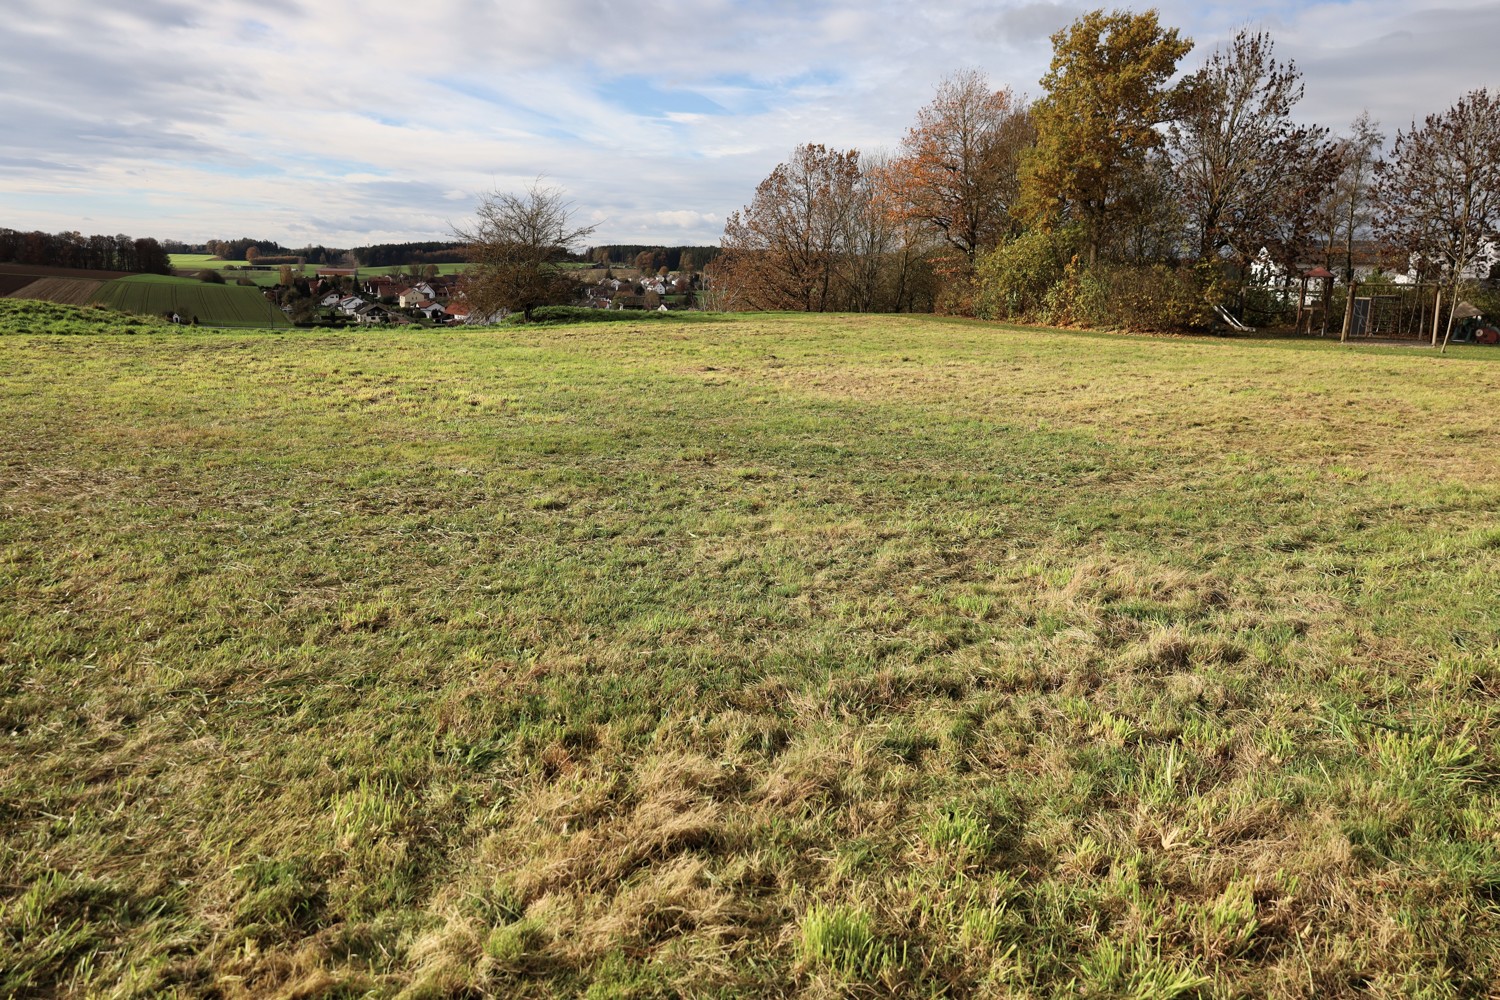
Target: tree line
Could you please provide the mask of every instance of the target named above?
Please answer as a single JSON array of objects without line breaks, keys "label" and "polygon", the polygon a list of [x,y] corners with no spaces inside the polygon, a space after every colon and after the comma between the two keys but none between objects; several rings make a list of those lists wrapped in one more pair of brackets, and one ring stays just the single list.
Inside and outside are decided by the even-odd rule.
[{"label": "tree line", "polygon": [[726,220],[720,257],[709,267],[708,296],[723,308],[880,311],[935,310],[1024,321],[1161,328],[1205,326],[1215,307],[1274,309],[1304,267],[1316,261],[1350,279],[1358,242],[1376,238],[1400,271],[1412,264],[1449,283],[1475,272],[1500,228],[1500,99],[1480,90],[1397,136],[1387,156],[1379,126],[1363,114],[1342,134],[1293,119],[1305,87],[1294,63],[1277,60],[1269,33],[1244,30],[1180,78],[1177,67],[1192,43],[1147,13],[1094,10],[1052,36],[1053,57],[1035,101],[990,86],[980,71],[961,71],[942,81],[893,154],[870,156],[808,142],[759,184],[749,204]]},{"label": "tree line", "polygon": [[459,263],[464,263],[469,260],[465,245],[450,241],[420,241],[406,243],[373,245],[354,248],[350,251],[361,266],[373,267]]},{"label": "tree line", "polygon": [[37,231],[25,232],[4,228],[0,232],[0,261],[31,265],[65,268],[143,273],[170,274],[171,268],[167,253],[154,238],[134,238],[124,235],[97,235],[85,236],[78,232],[48,233]]},{"label": "tree line", "polygon": [[345,248],[311,245],[299,248],[285,247],[275,240],[243,237],[231,240],[211,239],[199,245],[169,240],[164,245],[169,253],[206,253],[228,260],[246,260],[260,265],[309,264],[318,266],[377,267],[455,263],[467,263],[464,244],[451,241],[418,241]]},{"label": "tree line", "polygon": [[644,245],[602,245],[588,248],[585,258],[597,264],[636,267],[645,272],[655,272],[664,267],[671,271],[697,271],[707,266],[722,251],[716,246],[677,246],[673,247]]}]

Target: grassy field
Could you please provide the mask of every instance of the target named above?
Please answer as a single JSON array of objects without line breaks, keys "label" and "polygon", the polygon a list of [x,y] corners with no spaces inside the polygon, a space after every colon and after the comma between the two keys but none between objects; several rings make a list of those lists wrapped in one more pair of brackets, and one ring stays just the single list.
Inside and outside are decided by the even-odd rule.
[{"label": "grassy field", "polygon": [[233,265],[237,267],[247,266],[248,262],[243,260],[235,261],[225,260],[213,254],[190,254],[174,253],[168,255],[171,267],[175,269],[222,269],[227,266]]},{"label": "grassy field", "polygon": [[[251,267],[248,261],[223,260],[212,255],[200,254],[171,254],[170,259],[173,268],[180,271],[189,271],[205,269],[222,270],[233,268],[225,273],[226,280],[234,280],[239,277],[247,277],[263,285],[276,285],[279,280],[279,267],[266,271],[244,271],[236,273],[238,269]],[[395,276],[410,273],[410,266],[384,266],[380,267],[359,267],[360,278],[367,278],[383,275]],[[461,274],[469,264],[435,264],[439,275]],[[315,273],[319,266],[309,264],[302,267],[302,272],[310,276]]]},{"label": "grassy field", "polygon": [[[273,287],[280,282],[280,267],[272,267],[267,270],[248,270],[252,265],[246,260],[225,260],[209,254],[169,254],[171,267],[183,277],[192,277],[202,270],[213,270],[222,272],[227,282],[234,282],[241,278],[249,279],[259,287]],[[293,264],[292,269],[294,274],[313,275],[316,269],[315,265],[305,265],[300,268]]]},{"label": "grassy field", "polygon": [[0,300],[0,336],[35,334],[51,336],[187,332],[187,328],[170,324],[158,317],[125,314],[99,306],[79,307],[45,301]]},{"label": "grassy field", "polygon": [[266,300],[258,289],[230,284],[209,284],[194,279],[155,275],[140,275],[104,283],[93,296],[94,303],[116,310],[154,316],[175,311],[187,322],[196,316],[200,324],[229,327],[287,328],[291,326],[290,320]]},{"label": "grassy field", "polygon": [[0,336],[0,669],[0,996],[373,996],[1488,997],[1500,979],[1500,607],[1500,351],[1343,350],[1326,343],[1096,337],[924,318],[746,317],[721,321],[337,335]]},{"label": "grassy field", "polygon": [[[410,274],[410,266],[402,266],[368,267],[361,267],[359,271],[361,279],[365,279],[382,275],[397,276]],[[444,275],[462,274],[470,265],[466,263],[447,263],[434,265],[438,274]]]}]

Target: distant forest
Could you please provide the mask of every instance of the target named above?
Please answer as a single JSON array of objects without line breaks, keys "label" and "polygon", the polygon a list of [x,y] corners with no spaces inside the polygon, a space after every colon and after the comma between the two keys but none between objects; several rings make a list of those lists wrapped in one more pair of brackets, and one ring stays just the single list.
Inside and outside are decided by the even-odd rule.
[{"label": "distant forest", "polygon": [[301,263],[325,266],[352,266],[379,267],[412,264],[438,264],[467,262],[463,244],[449,241],[429,241],[362,246],[351,249],[314,245],[297,248],[286,247],[274,240],[243,237],[235,240],[209,240],[202,244],[190,244],[168,240],[165,245],[170,253],[207,253],[229,260],[248,260],[252,250],[257,261],[262,264]]},{"label": "distant forest", "polygon": [[[285,247],[275,240],[244,237],[232,240],[210,240],[197,245],[175,240],[136,239],[126,236],[84,236],[77,232],[53,234],[0,229],[0,261],[69,268],[172,274],[168,254],[176,253],[212,254],[228,261],[252,259],[263,265],[302,263],[320,266],[379,267],[467,262],[465,244],[448,241],[423,241],[342,248],[313,245],[297,248]],[[583,255],[569,254],[570,259],[656,271],[660,269],[701,271],[721,252],[718,246],[605,245],[591,248]]]},{"label": "distant forest", "polygon": [[654,271],[664,266],[671,271],[687,270],[692,271],[701,270],[720,253],[720,246],[687,246],[667,247],[648,245],[604,245],[589,248],[585,258],[598,264],[639,267],[644,271]]},{"label": "distant forest", "polygon": [[154,238],[134,238],[124,235],[99,235],[83,236],[79,231],[51,234],[37,231],[25,232],[0,227],[0,262],[78,269],[143,273],[171,274],[171,269],[166,250]]},{"label": "distant forest", "polygon": [[[363,246],[350,249],[319,245],[296,248],[285,247],[274,240],[243,238],[232,240],[210,240],[202,244],[192,245],[170,240],[164,244],[169,253],[210,253],[227,260],[244,260],[253,247],[257,262],[270,265],[301,262],[320,266],[381,267],[414,264],[464,263],[469,260],[464,243],[449,241],[422,241]],[[698,271],[706,267],[720,252],[719,246],[666,246],[639,244],[619,244],[590,247],[584,254],[565,254],[569,259],[655,271],[660,269]]]},{"label": "distant forest", "polygon": [[414,264],[430,264],[463,263],[468,261],[465,245],[460,243],[428,241],[396,244],[387,244],[359,247],[350,251],[362,266],[375,267]]}]

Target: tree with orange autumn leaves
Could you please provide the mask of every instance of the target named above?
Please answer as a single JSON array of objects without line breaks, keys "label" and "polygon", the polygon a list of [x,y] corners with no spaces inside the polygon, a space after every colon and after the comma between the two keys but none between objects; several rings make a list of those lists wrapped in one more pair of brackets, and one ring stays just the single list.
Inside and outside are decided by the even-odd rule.
[{"label": "tree with orange autumn leaves", "polygon": [[752,203],[729,217],[723,241],[724,252],[712,276],[717,287],[750,308],[799,310],[911,308],[915,295],[930,292],[933,272],[944,276],[949,287],[965,287],[975,257],[1015,230],[1012,212],[1018,189],[1018,159],[1034,137],[1026,105],[1007,90],[992,90],[978,71],[964,71],[942,82],[932,103],[922,109],[896,157],[861,160],[858,151],[842,152],[811,144],[799,148],[758,187]]},{"label": "tree with orange autumn leaves", "polygon": [[932,102],[918,112],[916,121],[903,140],[899,157],[891,164],[890,181],[899,212],[926,225],[970,264],[978,254],[1017,231],[1013,211],[1019,190],[1018,168],[1022,154],[1036,141],[1028,105],[1007,89],[992,90],[982,73],[968,69],[942,81]]},{"label": "tree with orange autumn leaves", "polygon": [[[1243,31],[1184,77],[1177,68],[1193,43],[1158,20],[1157,12],[1097,9],[1051,35],[1053,59],[1034,103],[991,84],[975,69],[943,79],[890,158],[870,157],[811,144],[800,147],[757,188],[753,201],[726,223],[722,256],[709,276],[708,298],[726,308],[883,311],[933,308],[1034,322],[1167,329],[1204,325],[1220,304],[1246,303],[1252,285],[1281,285],[1255,298],[1269,314],[1288,299],[1289,276],[1319,251],[1317,228],[1343,163],[1325,128],[1295,123],[1290,112],[1302,93],[1300,72],[1274,58],[1267,34]],[[1361,185],[1356,185],[1342,236],[1348,246],[1370,234],[1431,230],[1403,187],[1376,184],[1384,203],[1358,212]],[[1432,152],[1419,160],[1404,154],[1416,139],[1402,137],[1392,159],[1407,173],[1418,163],[1435,164],[1434,190],[1463,187],[1463,165]],[[1364,155],[1381,178],[1397,175],[1371,144]]]}]

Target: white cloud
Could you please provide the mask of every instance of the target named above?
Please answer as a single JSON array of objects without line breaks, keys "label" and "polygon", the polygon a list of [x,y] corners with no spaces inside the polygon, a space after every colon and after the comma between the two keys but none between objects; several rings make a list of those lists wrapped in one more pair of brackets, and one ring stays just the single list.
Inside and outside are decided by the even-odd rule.
[{"label": "white cloud", "polygon": [[[365,0],[352,11],[296,0],[206,6],[197,0],[11,0],[6,34],[0,36],[0,113],[0,225],[57,230],[79,227],[195,240],[242,235],[353,245],[384,239],[442,238],[485,191],[523,186],[540,176],[568,191],[583,217],[601,221],[595,239],[614,242],[715,242],[723,216],[748,201],[757,183],[800,142],[815,141],[842,148],[892,148],[940,78],[961,67],[980,67],[998,84],[1033,94],[1050,58],[1049,35],[1078,15],[1084,5],[1043,0],[964,0],[920,6],[883,0],[766,0],[762,2],[637,0],[627,12],[598,0],[451,0],[425,13],[415,38],[410,4]],[[1340,128],[1365,107],[1391,131],[1447,106],[1469,89],[1500,84],[1488,47],[1500,33],[1500,9],[1490,0],[1450,0],[1439,7],[1375,0],[1301,3],[1285,0],[1234,8],[1174,0],[1160,4],[1161,18],[1198,42],[1184,69],[1242,26],[1270,28],[1281,56],[1295,58],[1307,78],[1302,117]]]},{"label": "white cloud", "polygon": [[705,213],[689,210],[679,210],[675,211],[660,211],[655,213],[655,221],[662,226],[683,229],[688,229],[712,223],[717,220],[713,213]]}]

